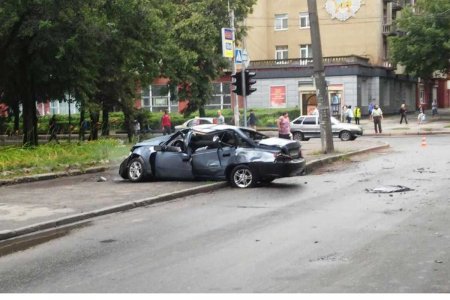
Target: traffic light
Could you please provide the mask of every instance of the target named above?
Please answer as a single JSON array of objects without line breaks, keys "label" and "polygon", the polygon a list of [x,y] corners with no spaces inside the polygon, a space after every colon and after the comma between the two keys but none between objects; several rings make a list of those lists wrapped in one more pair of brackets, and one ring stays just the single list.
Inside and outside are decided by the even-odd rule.
[{"label": "traffic light", "polygon": [[234,93],[241,96],[243,95],[242,86],[242,72],[240,71],[238,72],[237,72],[231,76],[234,80],[232,83],[232,84],[235,88],[233,90]]},{"label": "traffic light", "polygon": [[247,70],[245,70],[245,87],[246,95],[250,95],[251,94],[257,90],[255,87],[251,87],[256,83],[256,80],[251,78],[255,77],[256,73],[255,72],[251,72]]}]

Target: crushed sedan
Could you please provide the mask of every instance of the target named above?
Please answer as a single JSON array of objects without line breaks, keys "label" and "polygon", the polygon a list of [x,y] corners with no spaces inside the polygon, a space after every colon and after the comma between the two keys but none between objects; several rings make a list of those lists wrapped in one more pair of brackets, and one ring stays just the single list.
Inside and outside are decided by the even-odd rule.
[{"label": "crushed sedan", "polygon": [[192,128],[184,129],[162,139],[158,138],[143,141],[133,146],[129,155],[120,165],[119,173],[122,178],[137,182],[147,179],[160,180],[226,180],[234,187],[243,188],[252,187],[259,183],[268,183],[277,178],[302,175],[305,170],[305,160],[302,155],[300,142],[272,137],[268,137],[252,129],[225,125],[200,125]]}]

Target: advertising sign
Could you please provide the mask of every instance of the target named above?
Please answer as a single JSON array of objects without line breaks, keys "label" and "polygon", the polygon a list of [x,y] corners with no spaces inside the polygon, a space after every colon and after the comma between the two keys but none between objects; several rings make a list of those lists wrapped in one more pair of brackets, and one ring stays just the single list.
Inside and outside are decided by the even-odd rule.
[{"label": "advertising sign", "polygon": [[270,97],[271,107],[278,108],[282,108],[286,107],[286,86],[271,86],[270,89]]},{"label": "advertising sign", "polygon": [[229,58],[233,58],[234,54],[234,33],[232,29],[230,28],[222,28],[222,47],[223,57]]}]

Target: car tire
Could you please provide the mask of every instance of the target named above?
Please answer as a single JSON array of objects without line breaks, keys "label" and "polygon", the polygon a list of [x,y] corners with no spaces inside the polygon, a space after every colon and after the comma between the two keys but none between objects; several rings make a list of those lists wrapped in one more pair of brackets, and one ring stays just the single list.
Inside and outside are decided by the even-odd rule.
[{"label": "car tire", "polygon": [[304,136],[302,132],[294,132],[293,135],[293,139],[296,140],[300,141],[304,141]]},{"label": "car tire", "polygon": [[127,169],[127,175],[129,180],[133,182],[138,182],[143,181],[145,176],[144,169],[144,162],[142,158],[140,157],[134,157],[130,162]]},{"label": "car tire", "polygon": [[340,134],[340,139],[343,141],[347,141],[351,140],[352,136],[352,134],[348,131],[342,131]]},{"label": "car tire", "polygon": [[242,188],[247,188],[252,187],[254,186],[256,181],[256,177],[252,171],[248,166],[244,165],[238,165],[231,171],[230,178],[230,182],[233,187]]},{"label": "car tire", "polygon": [[127,169],[128,171],[127,165],[128,159],[126,159],[120,164],[119,171],[119,175],[124,179],[128,179],[128,174]]}]

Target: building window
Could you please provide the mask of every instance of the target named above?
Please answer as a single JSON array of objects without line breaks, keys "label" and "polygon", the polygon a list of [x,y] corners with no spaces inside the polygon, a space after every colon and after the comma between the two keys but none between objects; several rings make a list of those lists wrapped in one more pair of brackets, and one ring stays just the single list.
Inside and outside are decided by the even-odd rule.
[{"label": "building window", "polygon": [[213,83],[213,93],[212,97],[208,103],[206,105],[207,108],[212,109],[218,109],[231,108],[231,98],[230,91],[231,87],[229,83],[223,83],[219,82],[217,83]]},{"label": "building window", "polygon": [[287,60],[288,58],[288,46],[276,46],[275,54],[275,58],[277,61],[280,60]]},{"label": "building window", "polygon": [[303,12],[299,14],[299,24],[300,28],[309,28],[310,26],[309,17],[309,13],[305,12]]},{"label": "building window", "polygon": [[312,58],[312,49],[311,44],[303,44],[305,45],[300,45],[300,58]]},{"label": "building window", "polygon": [[288,14],[279,14],[275,15],[275,30],[287,30],[288,28]]},{"label": "building window", "polygon": [[161,111],[167,108],[170,112],[169,102],[170,94],[167,85],[152,85],[147,88],[144,88],[141,93],[142,107],[150,111]]}]

